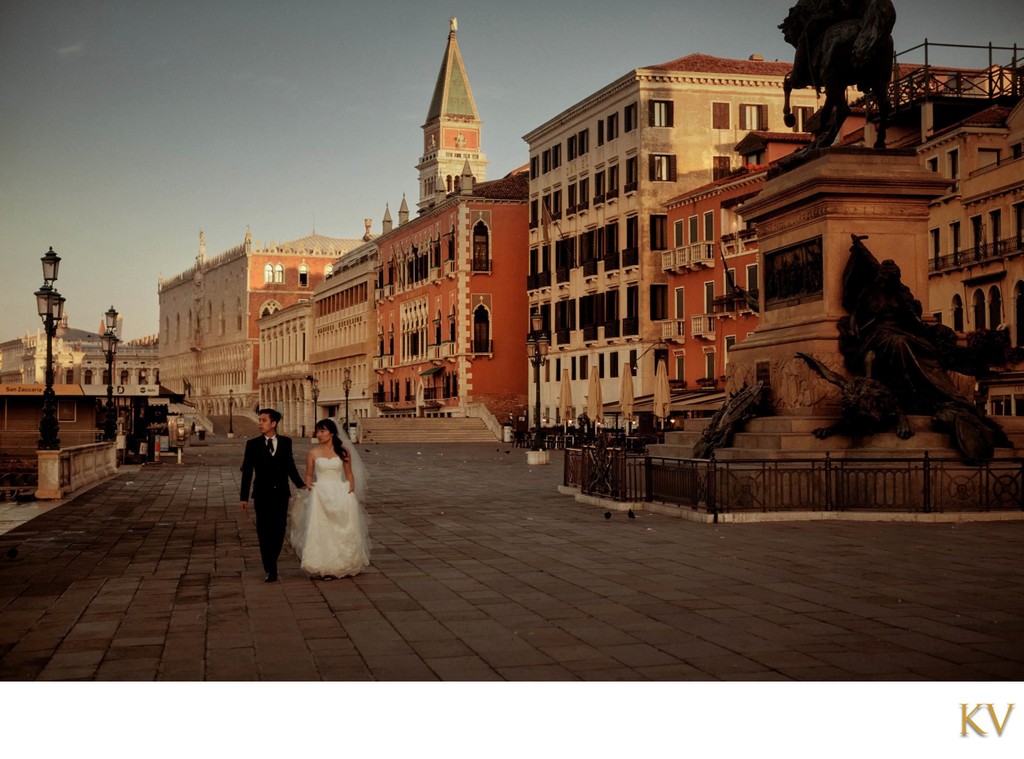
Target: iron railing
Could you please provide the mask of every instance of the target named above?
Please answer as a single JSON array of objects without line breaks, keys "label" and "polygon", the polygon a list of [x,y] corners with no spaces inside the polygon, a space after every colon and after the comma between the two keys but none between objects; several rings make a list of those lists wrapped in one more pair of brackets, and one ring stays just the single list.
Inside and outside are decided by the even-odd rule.
[{"label": "iron railing", "polygon": [[1024,460],[996,459],[972,466],[961,460],[930,457],[896,459],[838,458],[830,457],[782,460],[752,460],[686,459],[632,455],[620,449],[607,449],[604,459],[598,460],[593,446],[565,451],[564,484],[589,495],[603,495],[617,500],[658,502],[683,506],[708,513],[812,511],[938,513],[1024,510]]}]

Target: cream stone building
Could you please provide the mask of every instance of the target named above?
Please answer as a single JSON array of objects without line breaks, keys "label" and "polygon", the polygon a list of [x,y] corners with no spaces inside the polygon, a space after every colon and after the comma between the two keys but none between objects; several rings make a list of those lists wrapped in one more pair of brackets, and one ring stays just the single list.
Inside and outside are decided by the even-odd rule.
[{"label": "cream stone building", "polygon": [[[656,358],[667,358],[662,322],[670,317],[666,274],[661,256],[672,247],[664,202],[681,193],[725,176],[741,164],[733,148],[751,131],[782,130],[783,78],[792,65],[759,59],[737,60],[694,54],[657,66],[635,69],[526,134],[530,157],[529,307],[540,311],[552,338],[550,355],[540,383],[542,414],[558,423],[559,383],[563,369],[569,372],[577,415],[584,405],[590,372],[598,372],[604,399],[618,398],[620,373],[634,366],[636,394],[652,393]],[[818,106],[812,89],[791,95],[799,130]],[[529,407],[533,409],[536,390],[531,381]]]},{"label": "cream stone building", "polygon": [[[373,392],[376,382],[372,364],[377,332],[377,314],[374,297],[379,253],[377,245],[368,231],[365,243],[341,257],[335,264],[332,275],[315,290],[312,302],[312,327],[309,362],[318,393],[317,418],[331,417],[343,423],[346,415],[346,400],[349,424],[354,426],[359,420],[375,415]],[[349,383],[346,397],[346,379]],[[368,230],[370,221],[366,220]]]},{"label": "cream stone building", "polygon": [[205,236],[200,232],[199,249],[193,266],[169,280],[161,279],[158,287],[160,306],[160,354],[164,385],[184,395],[206,416],[226,418],[231,413],[253,418],[259,405],[260,355],[258,319],[311,297],[315,288],[331,273],[335,259],[363,242],[358,239],[331,238],[316,234],[285,243],[259,244],[247,230],[243,243],[207,259]]},{"label": "cream stone building", "polygon": [[258,319],[260,364],[258,378],[259,406],[274,408],[281,412],[283,418],[279,423],[279,432],[292,436],[307,436],[312,430],[312,414],[309,376],[310,366],[308,359],[308,337],[311,331],[312,301],[305,300],[270,313]]}]

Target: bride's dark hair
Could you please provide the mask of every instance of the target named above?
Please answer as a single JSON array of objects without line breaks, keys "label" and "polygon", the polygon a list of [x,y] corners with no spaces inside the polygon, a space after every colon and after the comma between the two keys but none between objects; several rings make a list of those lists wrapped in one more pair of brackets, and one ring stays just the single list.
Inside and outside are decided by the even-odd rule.
[{"label": "bride's dark hair", "polygon": [[332,436],[332,440],[334,451],[343,461],[349,459],[349,454],[345,449],[339,437],[339,432],[335,423],[329,417],[318,421],[315,426],[315,430],[323,429],[328,431]]}]

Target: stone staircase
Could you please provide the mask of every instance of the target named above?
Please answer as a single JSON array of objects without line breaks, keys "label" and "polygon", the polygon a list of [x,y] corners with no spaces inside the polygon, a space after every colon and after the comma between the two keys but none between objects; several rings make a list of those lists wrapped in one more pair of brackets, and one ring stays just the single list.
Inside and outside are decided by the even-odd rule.
[{"label": "stone staircase", "polygon": [[418,418],[406,417],[388,418],[381,417],[359,419],[359,440],[361,444],[372,443],[425,443],[429,442],[448,443],[481,442],[494,443],[498,440],[482,419],[465,417],[451,418]]},{"label": "stone staircase", "polygon": [[[255,437],[259,432],[256,422],[251,419],[236,414],[231,419],[231,428],[233,429],[235,438],[246,438]],[[228,432],[229,424],[229,418],[226,414],[222,416],[212,416],[208,418],[213,425],[213,434],[222,437],[226,437]]]},{"label": "stone staircase", "polygon": [[[814,429],[833,425],[836,417],[816,416],[776,416],[750,419],[741,431],[735,434],[731,448],[716,449],[715,456],[719,460],[820,458],[827,452],[834,458],[917,458],[927,454],[938,457],[955,457],[959,455],[949,435],[932,430],[930,416],[915,416],[908,418],[916,434],[907,440],[901,440],[892,432],[860,437],[836,435],[820,441],[811,433]],[[710,421],[706,418],[686,420],[682,431],[665,433],[665,444],[649,446],[649,455],[670,458],[691,458],[693,447]],[[1018,449],[996,449],[996,458],[1015,458],[1024,452]]]}]

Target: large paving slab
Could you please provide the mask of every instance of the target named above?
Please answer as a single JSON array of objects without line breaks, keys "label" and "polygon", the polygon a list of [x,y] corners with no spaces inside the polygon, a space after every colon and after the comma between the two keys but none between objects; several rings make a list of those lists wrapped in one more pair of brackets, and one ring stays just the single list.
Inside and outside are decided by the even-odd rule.
[{"label": "large paving slab", "polygon": [[559,494],[561,452],[545,467],[527,467],[525,452],[500,444],[386,444],[361,446],[372,476],[368,505],[373,541],[373,567],[355,578],[317,582],[305,576],[287,544],[277,584],[264,584],[252,515],[237,508],[243,439],[190,448],[183,461],[122,471],[117,477],[56,507],[27,512],[32,518],[0,536],[0,680],[428,681],[999,680],[1024,680],[1024,523],[937,524],[824,522],[705,525],[644,512],[605,519],[603,512]]}]

